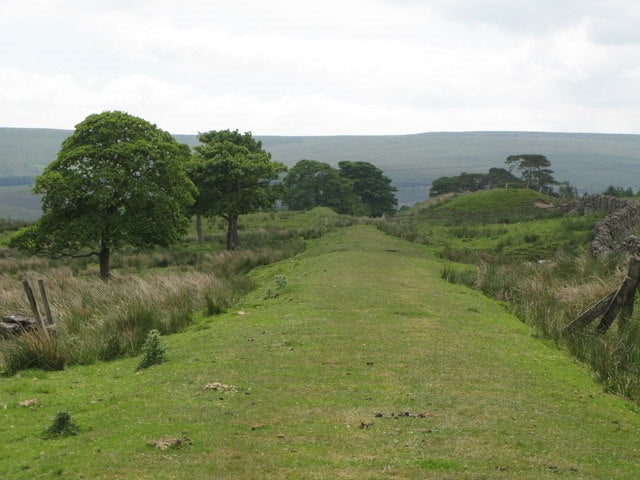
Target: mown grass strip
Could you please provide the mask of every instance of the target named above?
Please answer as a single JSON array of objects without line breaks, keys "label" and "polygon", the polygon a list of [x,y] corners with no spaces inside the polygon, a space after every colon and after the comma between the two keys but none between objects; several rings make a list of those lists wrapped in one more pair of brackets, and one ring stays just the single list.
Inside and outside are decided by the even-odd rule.
[{"label": "mown grass strip", "polygon": [[[603,393],[586,372],[553,346],[533,338],[527,328],[496,303],[469,289],[448,284],[439,278],[441,266],[427,257],[423,247],[386,236],[368,225],[339,230],[310,243],[309,248],[296,258],[255,270],[251,275],[260,287],[229,313],[198,321],[191,331],[165,338],[167,362],[136,373],[137,358],[50,373],[26,372],[0,381],[0,439],[0,471],[8,478],[119,478],[126,479],[291,478],[436,478],[440,479],[513,478],[635,478],[640,476],[640,458],[637,446],[640,419],[625,400]],[[58,411],[69,411],[81,431],[77,436],[43,441],[41,433]],[[181,447],[160,451],[146,442],[171,437],[186,439]],[[37,397],[35,405],[20,407],[19,402]]]}]

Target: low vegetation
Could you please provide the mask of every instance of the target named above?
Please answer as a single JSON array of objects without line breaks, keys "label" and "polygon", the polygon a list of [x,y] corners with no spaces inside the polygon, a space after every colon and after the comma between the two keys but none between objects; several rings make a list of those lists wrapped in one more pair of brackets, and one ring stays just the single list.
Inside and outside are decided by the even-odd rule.
[{"label": "low vegetation", "polygon": [[[192,323],[195,314],[201,312],[210,315],[223,312],[254,287],[244,274],[253,268],[291,257],[304,249],[303,239],[319,237],[331,229],[351,223],[353,219],[336,215],[324,208],[302,213],[285,212],[248,215],[243,228],[244,248],[233,251],[224,250],[224,225],[209,223],[207,232],[208,242],[200,243],[191,238],[172,248],[145,250],[124,249],[115,253],[113,260],[114,272],[110,281],[106,283],[95,276],[98,266],[88,259],[51,260],[46,258],[21,255],[4,247],[0,252],[0,269],[6,274],[0,277],[0,301],[4,314],[31,311],[20,281],[23,276],[33,279],[42,278],[49,287],[54,316],[57,321],[58,336],[48,336],[39,331],[0,341],[0,364],[8,375],[27,368],[57,370],[69,365],[85,364],[138,354],[150,330],[156,329],[163,335],[182,331]],[[276,228],[268,227],[267,223],[281,225]]]},{"label": "low vegetation", "polygon": [[74,423],[69,412],[63,411],[57,413],[53,419],[51,425],[44,431],[43,436],[44,439],[52,439],[67,436],[72,436],[77,435],[80,431],[79,427]]},{"label": "low vegetation", "polygon": [[155,329],[148,332],[145,342],[142,347],[142,357],[137,367],[137,370],[148,368],[154,365],[158,365],[166,361],[166,350],[160,337],[160,332]]},{"label": "low vegetation", "polygon": [[477,289],[487,295],[508,303],[511,310],[533,327],[538,334],[563,346],[579,359],[588,363],[607,389],[640,401],[640,321],[637,317],[624,328],[612,328],[604,337],[587,331],[570,334],[565,332],[565,326],[581,313],[620,285],[627,269],[624,258],[615,256],[595,259],[586,252],[593,237],[594,225],[601,217],[597,215],[579,216],[565,216],[550,208],[550,199],[530,190],[492,190],[427,202],[380,226],[385,231],[428,245],[437,256],[449,261],[442,269],[442,278]]},{"label": "low vegetation", "polygon": [[593,237],[593,225],[601,216],[563,216],[553,208],[552,198],[529,189],[513,189],[509,190],[490,190],[467,195],[449,196],[430,200],[377,225],[386,232],[412,241],[429,245],[436,255],[453,262],[507,264],[517,261],[535,261],[547,259],[559,252],[571,252],[587,244]]},{"label": "low vegetation", "polygon": [[[293,258],[251,271],[250,277],[257,287],[227,312],[213,317],[200,317],[182,334],[163,336],[168,362],[136,372],[137,357],[73,367],[61,372],[24,371],[0,382],[0,472],[14,480],[41,478],[275,479],[316,478],[416,479],[516,478],[523,480],[587,478],[630,479],[640,474],[635,443],[640,420],[632,405],[618,396],[606,394],[583,369],[551,344],[532,337],[529,328],[507,313],[501,305],[470,289],[440,280],[441,261],[431,258],[430,246],[411,244],[363,225],[335,231],[308,243],[306,250]],[[57,412],[68,412],[79,433],[50,440],[40,438]],[[264,290],[277,287],[282,276],[288,280],[277,297],[264,298]]]},{"label": "low vegetation", "polygon": [[626,274],[626,266],[622,258],[612,257],[597,260],[583,253],[578,255],[559,254],[543,264],[525,263],[517,270],[512,265],[499,267],[484,265],[472,270],[443,269],[443,278],[479,289],[492,297],[509,302],[513,312],[535,328],[540,336],[551,339],[566,348],[579,359],[589,364],[606,389],[640,402],[640,323],[637,317],[623,327],[617,323],[604,335],[596,334],[590,329],[574,332],[564,331],[567,325],[596,302],[619,287]]}]

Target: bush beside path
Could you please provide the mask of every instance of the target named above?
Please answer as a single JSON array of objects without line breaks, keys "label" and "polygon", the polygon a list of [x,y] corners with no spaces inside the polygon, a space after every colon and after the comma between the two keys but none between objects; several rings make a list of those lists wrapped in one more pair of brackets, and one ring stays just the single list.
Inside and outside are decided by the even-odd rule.
[{"label": "bush beside path", "polygon": [[[251,274],[258,287],[235,308],[217,316],[198,319],[189,331],[163,338],[167,362],[136,372],[137,359],[127,359],[50,373],[28,371],[0,381],[0,478],[206,479],[211,478],[493,479],[596,478],[627,479],[640,477],[640,417],[633,403],[603,392],[587,371],[555,346],[533,337],[529,328],[507,313],[503,306],[471,290],[440,280],[441,263],[429,257],[424,247],[384,235],[369,225],[337,230],[311,242],[305,252],[292,259],[256,269]],[[69,411],[80,430],[77,436],[43,440],[42,433],[57,411]],[[152,445],[178,445],[162,450]],[[20,407],[28,399],[37,401]]]}]

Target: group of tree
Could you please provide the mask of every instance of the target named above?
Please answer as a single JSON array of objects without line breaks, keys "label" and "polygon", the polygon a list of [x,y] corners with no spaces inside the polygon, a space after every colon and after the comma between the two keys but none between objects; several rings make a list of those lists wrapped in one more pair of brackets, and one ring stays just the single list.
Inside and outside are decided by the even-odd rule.
[{"label": "group of tree", "polygon": [[[536,154],[522,154],[508,156],[505,162],[509,168],[491,168],[488,173],[462,173],[456,176],[448,177],[441,177],[433,181],[429,194],[430,198],[447,193],[462,193],[497,188],[530,188],[543,193],[565,197],[577,197],[577,190],[568,182],[557,182],[553,176],[553,170],[550,169],[551,163],[544,155]],[[521,176],[514,175],[514,170],[519,171]]]},{"label": "group of tree", "polygon": [[509,167],[512,172],[514,168],[521,171],[521,179],[526,187],[545,193],[552,193],[552,186],[556,183],[553,174],[553,170],[550,169],[551,163],[544,155],[536,154],[522,154],[508,156],[505,162]]},{"label": "group of tree", "polygon": [[329,207],[340,213],[375,217],[393,213],[397,207],[396,188],[391,185],[391,180],[383,174],[381,170],[370,163],[362,161],[343,161],[338,164],[339,168],[335,169],[327,163],[311,160],[302,160],[292,167],[283,180],[283,203],[293,210],[303,210],[319,206]]},{"label": "group of tree", "polygon": [[293,168],[282,184],[277,181],[287,168],[281,163],[274,161],[251,134],[225,130],[199,133],[200,144],[192,150],[186,145],[179,144],[170,134],[145,120],[122,112],[114,111],[90,115],[64,140],[55,160],[35,180],[34,192],[42,195],[42,217],[33,224],[18,231],[10,240],[10,245],[28,252],[57,258],[96,256],[99,260],[101,278],[107,279],[111,276],[110,265],[111,252],[124,245],[144,248],[170,245],[186,235],[193,214],[199,220],[203,217],[222,216],[227,222],[227,249],[238,247],[238,217],[243,214],[270,208],[281,198],[290,208],[301,209],[326,204],[339,212],[378,215],[392,212],[396,207],[395,189],[379,169],[365,162],[342,162],[340,172],[320,162],[302,161]]},{"label": "group of tree", "polygon": [[634,193],[631,187],[626,188],[626,189],[620,186],[616,186],[610,185],[607,189],[602,192],[605,195],[617,197],[633,197]]},{"label": "group of tree", "polygon": [[488,173],[469,173],[463,172],[456,176],[444,177],[440,177],[433,181],[429,194],[430,198],[447,193],[458,193],[478,191],[480,190],[498,188],[522,188],[526,185],[505,168],[491,168]]}]

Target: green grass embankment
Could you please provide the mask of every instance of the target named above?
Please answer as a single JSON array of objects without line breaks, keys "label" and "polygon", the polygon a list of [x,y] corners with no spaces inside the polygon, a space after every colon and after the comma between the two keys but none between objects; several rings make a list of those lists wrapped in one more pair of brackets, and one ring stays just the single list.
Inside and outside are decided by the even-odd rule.
[{"label": "green grass embankment", "polygon": [[448,198],[444,196],[442,201],[436,198],[416,205],[408,211],[409,216],[422,216],[430,220],[448,225],[460,225],[484,223],[511,223],[547,217],[551,215],[557,215],[551,208],[553,201],[549,196],[530,189],[491,189],[465,194],[455,195]]},{"label": "green grass embankment", "polygon": [[[386,236],[369,225],[339,230],[311,242],[307,250],[293,259],[258,269],[251,274],[259,286],[238,308],[223,315],[199,320],[189,332],[165,337],[168,362],[136,373],[137,358],[48,373],[26,372],[0,382],[0,478],[219,479],[379,478],[488,479],[600,478],[627,479],[640,477],[640,454],[637,446],[640,418],[628,402],[603,392],[584,370],[556,348],[532,337],[528,328],[480,293],[439,280],[441,265],[426,257],[424,247]],[[77,436],[51,440],[40,439],[56,412],[69,410],[81,431]],[[193,445],[161,451],[146,444],[151,439],[187,436]],[[224,390],[202,389],[215,381],[235,388]],[[38,398],[34,408],[19,407],[19,401]]]}]

